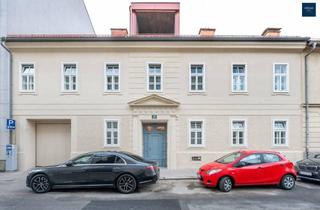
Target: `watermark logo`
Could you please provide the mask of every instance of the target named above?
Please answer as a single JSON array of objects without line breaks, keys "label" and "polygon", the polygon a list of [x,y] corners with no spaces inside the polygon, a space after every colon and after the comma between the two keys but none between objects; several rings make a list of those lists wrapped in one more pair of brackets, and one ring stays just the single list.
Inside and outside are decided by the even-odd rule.
[{"label": "watermark logo", "polygon": [[316,17],[316,3],[302,3],[302,16],[305,17]]}]

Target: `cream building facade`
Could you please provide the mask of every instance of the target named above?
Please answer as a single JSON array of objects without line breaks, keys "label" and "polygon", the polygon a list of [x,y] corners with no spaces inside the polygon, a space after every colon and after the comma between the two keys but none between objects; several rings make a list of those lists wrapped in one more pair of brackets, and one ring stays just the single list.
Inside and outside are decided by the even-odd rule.
[{"label": "cream building facade", "polygon": [[30,37],[8,37],[6,43],[13,55],[13,117],[18,121],[14,140],[18,146],[18,157],[19,169],[24,170],[33,166],[59,163],[84,152],[100,150],[126,150],[157,161],[160,166],[173,169],[194,168],[232,151],[246,149],[276,150],[282,152],[293,162],[302,158],[304,153],[303,112],[304,96],[303,92],[304,62],[304,51],[308,38],[300,37],[267,37],[263,36],[243,37],[216,36],[164,37],[87,37],[68,37],[32,36]]}]

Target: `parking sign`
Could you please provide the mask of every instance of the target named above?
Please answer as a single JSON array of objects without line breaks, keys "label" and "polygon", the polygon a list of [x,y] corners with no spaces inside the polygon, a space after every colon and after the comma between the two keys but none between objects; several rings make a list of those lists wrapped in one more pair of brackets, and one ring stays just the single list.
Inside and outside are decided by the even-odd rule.
[{"label": "parking sign", "polygon": [[7,129],[10,129],[11,130],[16,128],[16,121],[12,119],[7,119]]}]

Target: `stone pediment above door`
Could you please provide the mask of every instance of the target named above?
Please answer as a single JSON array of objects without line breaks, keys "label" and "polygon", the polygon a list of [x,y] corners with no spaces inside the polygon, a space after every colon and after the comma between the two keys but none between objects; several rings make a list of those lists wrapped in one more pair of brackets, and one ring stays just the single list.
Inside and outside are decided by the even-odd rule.
[{"label": "stone pediment above door", "polygon": [[128,103],[130,107],[177,107],[181,104],[180,103],[170,99],[160,96],[156,94],[154,94],[132,101]]}]

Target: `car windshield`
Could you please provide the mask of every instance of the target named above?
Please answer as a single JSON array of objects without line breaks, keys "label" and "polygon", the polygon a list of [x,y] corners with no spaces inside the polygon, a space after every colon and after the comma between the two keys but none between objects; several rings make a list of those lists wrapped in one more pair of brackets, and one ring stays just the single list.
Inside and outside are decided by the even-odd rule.
[{"label": "car windshield", "polygon": [[126,152],[121,152],[124,154],[128,156],[137,161],[144,161],[144,157],[143,159],[142,157],[132,153]]},{"label": "car windshield", "polygon": [[242,152],[235,152],[224,156],[223,157],[216,160],[215,162],[221,163],[224,164],[228,164],[233,162],[243,154]]}]

